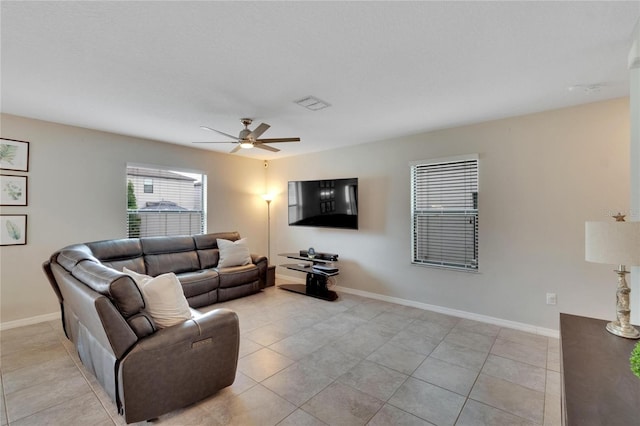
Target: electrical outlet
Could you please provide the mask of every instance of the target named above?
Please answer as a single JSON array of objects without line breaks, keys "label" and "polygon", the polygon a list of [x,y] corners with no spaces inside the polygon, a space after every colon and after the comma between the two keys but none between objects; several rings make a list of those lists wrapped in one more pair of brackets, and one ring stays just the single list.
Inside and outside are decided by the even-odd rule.
[{"label": "electrical outlet", "polygon": [[556,293],[547,293],[546,296],[546,304],[549,305],[556,305],[557,303],[557,297]]}]

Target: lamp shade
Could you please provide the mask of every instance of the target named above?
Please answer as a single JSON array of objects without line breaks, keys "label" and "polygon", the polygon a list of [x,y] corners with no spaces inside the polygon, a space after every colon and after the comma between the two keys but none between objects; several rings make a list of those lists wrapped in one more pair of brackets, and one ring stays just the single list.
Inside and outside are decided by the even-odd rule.
[{"label": "lamp shade", "polygon": [[640,266],[640,222],[585,222],[585,259],[590,262],[610,264],[615,265],[636,266]]}]

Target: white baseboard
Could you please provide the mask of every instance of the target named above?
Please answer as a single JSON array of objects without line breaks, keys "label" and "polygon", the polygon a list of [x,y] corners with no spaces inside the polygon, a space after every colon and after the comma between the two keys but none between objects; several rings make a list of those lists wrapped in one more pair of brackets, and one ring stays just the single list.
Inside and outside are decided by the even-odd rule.
[{"label": "white baseboard", "polygon": [[[413,301],[350,288],[337,285],[334,289],[342,292],[361,296],[369,298],[432,311],[444,314],[463,318],[487,323],[499,326],[518,330],[553,338],[559,338],[559,331],[527,324],[488,316],[454,309],[450,308]],[[296,283],[305,284],[305,280],[303,279],[286,275],[277,275],[277,278]]]},{"label": "white baseboard", "polygon": [[[336,286],[335,290],[346,293],[353,294],[369,298],[432,311],[453,316],[464,318],[496,325],[501,327],[505,327],[554,338],[559,338],[559,331],[527,324],[488,316],[454,309],[408,300],[340,286]],[[0,323],[0,330],[6,330],[18,327],[49,321],[60,319],[60,313],[57,312],[18,320]],[[304,284],[306,280],[290,276],[277,274],[276,278],[296,283]]]},{"label": "white baseboard", "polygon": [[0,331],[39,323],[61,319],[60,312],[46,314],[17,320],[0,323]]},{"label": "white baseboard", "polygon": [[340,286],[336,286],[335,290],[346,293],[353,294],[374,299],[398,304],[436,312],[444,314],[463,318],[487,323],[499,326],[518,330],[536,334],[548,337],[559,338],[559,331],[518,322],[483,315],[419,302],[358,290]]}]

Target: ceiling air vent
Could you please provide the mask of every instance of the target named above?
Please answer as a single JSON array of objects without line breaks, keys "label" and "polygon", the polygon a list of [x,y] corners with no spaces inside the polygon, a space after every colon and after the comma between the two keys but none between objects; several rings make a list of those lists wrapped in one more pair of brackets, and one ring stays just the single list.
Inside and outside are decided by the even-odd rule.
[{"label": "ceiling air vent", "polygon": [[297,104],[312,111],[317,111],[326,108],[331,105],[313,96],[307,96],[307,97],[294,101]]}]

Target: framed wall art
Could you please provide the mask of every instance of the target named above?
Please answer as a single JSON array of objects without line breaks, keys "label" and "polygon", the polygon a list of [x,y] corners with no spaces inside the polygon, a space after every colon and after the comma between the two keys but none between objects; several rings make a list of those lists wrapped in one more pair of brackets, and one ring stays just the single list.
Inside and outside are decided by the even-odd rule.
[{"label": "framed wall art", "polygon": [[0,174],[0,206],[27,206],[28,204],[27,198],[28,180],[28,176],[10,175]]},{"label": "framed wall art", "polygon": [[17,171],[28,172],[29,154],[29,142],[2,138],[0,138],[0,169]]},{"label": "framed wall art", "polygon": [[18,215],[0,214],[0,246],[23,245],[27,244],[27,214]]}]

